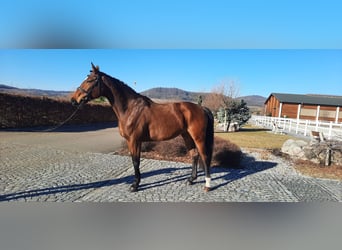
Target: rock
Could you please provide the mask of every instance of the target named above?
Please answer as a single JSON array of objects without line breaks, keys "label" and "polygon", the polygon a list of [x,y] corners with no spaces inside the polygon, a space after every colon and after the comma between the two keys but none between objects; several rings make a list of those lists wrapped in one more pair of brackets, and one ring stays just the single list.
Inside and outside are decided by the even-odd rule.
[{"label": "rock", "polygon": [[291,158],[305,160],[309,160],[314,163],[318,164],[327,165],[333,164],[335,165],[342,166],[342,141],[333,141],[331,140],[308,144],[307,142],[301,140],[297,140],[289,139],[282,145],[281,152],[289,155]]},{"label": "rock", "polygon": [[[305,148],[306,153],[306,157],[310,160],[314,162],[320,162],[318,163],[327,165],[327,162],[335,165],[339,165],[342,166],[342,142],[341,142],[329,140],[311,145],[306,150]],[[330,153],[330,158],[328,161],[327,156],[328,158]]]},{"label": "rock", "polygon": [[311,144],[308,146],[304,148],[305,155],[306,159],[307,159],[314,163],[319,164],[324,164],[326,157],[326,145],[323,145],[323,143],[314,143],[316,144]]},{"label": "rock", "polygon": [[292,157],[295,158],[299,158],[301,159],[305,157],[304,147],[308,145],[308,143],[304,141],[300,140],[298,140],[288,139],[283,145],[281,149],[281,152],[287,154]]},{"label": "rock", "polygon": [[342,143],[340,140],[339,142],[335,141],[335,143],[331,145],[331,151],[332,149],[331,155],[331,159],[332,163],[338,165],[338,166],[342,166]]}]

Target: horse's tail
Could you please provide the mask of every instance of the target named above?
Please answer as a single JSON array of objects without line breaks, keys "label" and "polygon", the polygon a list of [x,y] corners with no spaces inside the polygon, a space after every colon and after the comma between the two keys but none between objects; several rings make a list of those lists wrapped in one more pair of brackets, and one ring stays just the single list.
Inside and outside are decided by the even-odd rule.
[{"label": "horse's tail", "polygon": [[206,149],[206,153],[208,162],[207,163],[207,164],[209,168],[211,163],[213,150],[214,138],[214,117],[210,109],[209,109],[205,107],[203,108],[206,114],[207,118],[206,138],[206,143],[205,141]]}]

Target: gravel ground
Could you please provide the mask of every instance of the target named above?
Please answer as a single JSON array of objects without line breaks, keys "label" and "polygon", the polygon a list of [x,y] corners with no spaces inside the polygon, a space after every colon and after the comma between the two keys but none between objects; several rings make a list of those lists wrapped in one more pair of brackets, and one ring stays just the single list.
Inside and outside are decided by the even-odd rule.
[{"label": "gravel ground", "polygon": [[217,167],[212,169],[212,182],[213,190],[207,193],[203,192],[204,177],[201,171],[195,185],[187,186],[186,181],[191,171],[189,164],[173,162],[142,159],[141,164],[142,179],[139,193],[129,193],[129,185],[133,180],[133,168],[129,157],[110,154],[71,151],[38,144],[29,145],[7,140],[0,142],[0,201],[47,201],[94,202],[135,201],[162,202],[166,201],[175,202],[211,202],[234,201],[242,202],[253,201],[261,202],[266,201],[279,202],[306,201],[342,201],[342,182],[334,180],[321,179],[306,177],[296,172],[292,166],[282,159],[272,155],[265,157],[262,152],[244,150],[243,169],[229,169]]}]

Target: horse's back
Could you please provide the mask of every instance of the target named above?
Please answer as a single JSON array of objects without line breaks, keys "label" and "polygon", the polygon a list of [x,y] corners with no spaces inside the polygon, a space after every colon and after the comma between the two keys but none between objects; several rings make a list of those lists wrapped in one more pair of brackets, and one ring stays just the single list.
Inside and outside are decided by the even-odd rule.
[{"label": "horse's back", "polygon": [[186,120],[190,123],[195,122],[200,123],[202,122],[206,123],[207,114],[206,116],[207,111],[201,106],[197,104],[189,102],[182,102],[178,104],[180,104],[182,108],[181,109],[184,116]]},{"label": "horse's back", "polygon": [[186,126],[186,122],[180,107],[179,103],[166,103],[160,104],[155,102],[144,114],[146,120],[148,124],[148,132],[150,139],[158,141],[163,140],[167,140],[175,137],[183,132]]}]

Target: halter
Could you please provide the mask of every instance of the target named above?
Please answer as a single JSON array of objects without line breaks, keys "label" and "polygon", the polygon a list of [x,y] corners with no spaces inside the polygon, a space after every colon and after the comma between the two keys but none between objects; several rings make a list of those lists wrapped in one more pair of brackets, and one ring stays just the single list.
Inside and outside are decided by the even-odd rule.
[{"label": "halter", "polygon": [[[86,101],[90,100],[90,96],[92,92],[95,87],[99,86],[100,90],[101,93],[101,78],[98,74],[95,81],[95,83],[87,90],[83,89],[80,85],[77,89],[83,93],[87,95],[81,100]],[[89,83],[89,80],[88,81]]]}]

